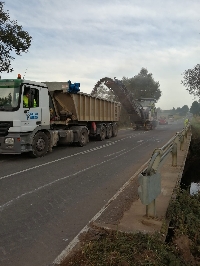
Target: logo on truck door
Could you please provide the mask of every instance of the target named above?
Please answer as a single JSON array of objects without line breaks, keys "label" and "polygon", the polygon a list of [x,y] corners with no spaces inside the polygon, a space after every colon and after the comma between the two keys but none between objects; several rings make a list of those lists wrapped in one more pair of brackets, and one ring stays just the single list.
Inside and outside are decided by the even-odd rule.
[{"label": "logo on truck door", "polygon": [[27,120],[30,119],[38,119],[38,113],[29,112],[29,110],[26,114],[27,118]]}]

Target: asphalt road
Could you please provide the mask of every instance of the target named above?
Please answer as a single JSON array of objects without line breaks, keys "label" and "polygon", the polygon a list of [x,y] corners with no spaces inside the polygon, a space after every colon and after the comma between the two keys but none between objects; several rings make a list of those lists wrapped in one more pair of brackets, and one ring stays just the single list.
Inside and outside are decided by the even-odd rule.
[{"label": "asphalt road", "polygon": [[42,158],[32,159],[24,155],[0,155],[0,265],[5,266],[37,266],[50,265],[80,231],[95,215],[105,204],[123,185],[150,157],[154,149],[161,147],[178,131],[183,128],[183,121],[179,121],[171,125],[159,126],[154,131],[133,131],[132,129],[120,130],[117,137],[106,140],[102,142],[92,141],[85,147],[78,147],[72,146],[64,147],[56,147],[53,152]]}]

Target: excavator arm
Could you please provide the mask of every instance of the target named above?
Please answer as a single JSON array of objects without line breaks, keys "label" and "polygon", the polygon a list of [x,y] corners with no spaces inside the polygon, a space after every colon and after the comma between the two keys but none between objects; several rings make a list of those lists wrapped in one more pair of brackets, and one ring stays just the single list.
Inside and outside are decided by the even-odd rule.
[{"label": "excavator arm", "polygon": [[145,112],[141,104],[138,102],[134,100],[133,95],[126,87],[121,81],[115,78],[113,79],[106,77],[101,79],[100,79],[95,86],[93,90],[95,92],[96,92],[99,86],[103,83],[111,90],[112,90],[114,94],[118,97],[118,99],[121,103],[124,108],[130,116],[131,122],[137,124],[141,124],[145,123],[146,118],[145,117]]}]

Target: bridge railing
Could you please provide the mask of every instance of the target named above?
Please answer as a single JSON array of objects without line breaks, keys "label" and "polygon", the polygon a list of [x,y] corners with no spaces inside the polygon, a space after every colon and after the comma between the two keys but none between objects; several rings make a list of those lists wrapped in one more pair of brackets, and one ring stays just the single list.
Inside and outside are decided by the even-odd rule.
[{"label": "bridge railing", "polygon": [[146,216],[149,217],[149,216],[154,217],[156,216],[156,199],[161,192],[161,176],[160,169],[164,162],[164,160],[170,152],[172,156],[172,166],[176,167],[177,165],[178,148],[183,151],[183,145],[186,140],[191,129],[190,124],[188,124],[181,132],[177,132],[163,147],[155,149],[150,159],[147,167],[144,171],[140,173],[138,178],[139,182],[138,193],[142,204],[146,205]]}]

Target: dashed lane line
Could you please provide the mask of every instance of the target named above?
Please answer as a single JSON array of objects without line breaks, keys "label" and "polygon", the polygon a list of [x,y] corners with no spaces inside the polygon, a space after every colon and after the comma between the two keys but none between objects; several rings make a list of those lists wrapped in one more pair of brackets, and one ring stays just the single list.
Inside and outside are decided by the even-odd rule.
[{"label": "dashed lane line", "polygon": [[124,152],[117,155],[116,156],[109,159],[103,161],[99,163],[86,168],[76,172],[76,173],[60,178],[53,181],[37,188],[33,190],[26,192],[7,202],[0,206],[0,210],[1,212],[7,207],[13,204],[14,204],[14,202],[26,196],[34,193],[40,190],[50,186],[58,182],[69,178],[77,175],[93,168],[101,165],[117,158],[132,151],[133,150],[146,143],[147,141],[146,142],[142,142],[142,143]]},{"label": "dashed lane line", "polygon": [[[128,138],[130,138],[130,136],[123,138],[122,139],[111,142],[108,143],[91,149],[89,149],[85,151],[80,152],[70,155],[64,157],[51,161],[38,165],[25,169],[9,174],[4,176],[0,177],[0,180],[13,176],[26,172],[48,165],[54,163],[76,156],[87,153],[93,152],[100,149],[116,144],[116,143],[124,140]],[[132,135],[132,137],[136,137],[136,136],[140,135],[140,133],[136,135]]]},{"label": "dashed lane line", "polygon": [[86,233],[89,229],[89,224],[96,221],[101,215],[108,207],[120,194],[120,193],[124,191],[125,189],[135,177],[137,177],[145,168],[149,162],[149,160],[144,164],[143,164],[137,172],[121,187],[117,192],[102,208],[88,223],[76,236],[68,245],[53,262],[53,264],[51,265],[57,266],[61,264],[64,259],[68,256],[71,251],[79,242],[79,238],[82,233]]}]

